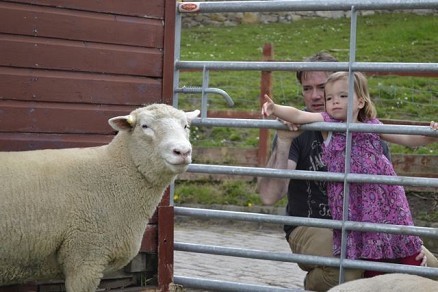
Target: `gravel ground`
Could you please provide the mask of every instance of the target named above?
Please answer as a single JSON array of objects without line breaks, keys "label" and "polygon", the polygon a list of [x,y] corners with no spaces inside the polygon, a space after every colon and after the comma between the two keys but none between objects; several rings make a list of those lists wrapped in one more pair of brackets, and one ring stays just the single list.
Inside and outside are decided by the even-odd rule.
[{"label": "gravel ground", "polygon": [[[206,279],[220,280],[268,286],[274,286],[295,289],[303,289],[303,281],[305,274],[296,264],[283,262],[204,254],[179,251],[175,251],[174,260],[174,276],[196,277]],[[211,245],[218,245],[226,247],[253,249],[267,251],[291,253],[289,247],[284,237],[282,226],[272,225],[260,225],[256,223],[240,222],[216,222],[212,221],[204,222],[188,219],[190,220],[175,220],[175,241],[189,243]]]}]

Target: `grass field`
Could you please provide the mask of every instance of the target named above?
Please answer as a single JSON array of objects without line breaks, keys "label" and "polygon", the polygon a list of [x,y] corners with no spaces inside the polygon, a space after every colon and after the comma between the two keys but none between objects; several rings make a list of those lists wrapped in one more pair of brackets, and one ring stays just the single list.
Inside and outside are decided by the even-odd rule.
[{"label": "grass field", "polygon": [[[272,43],[276,61],[301,61],[305,57],[322,50],[330,52],[341,61],[349,61],[350,27],[350,19],[319,19],[305,19],[286,24],[252,25],[241,25],[234,27],[199,27],[183,29],[181,47],[181,60],[232,61],[260,61],[262,57],[262,48],[265,43]],[[356,62],[412,62],[419,63],[438,62],[438,54],[436,49],[438,42],[438,17],[431,15],[420,15],[401,13],[361,16],[358,20]],[[387,76],[369,76],[370,92],[377,106],[379,118],[421,121],[437,120],[438,104],[438,79],[433,77]],[[181,183],[176,184],[175,203],[227,204],[242,205],[261,204],[254,190],[254,184],[237,181],[225,183],[211,183],[207,182]],[[234,109],[240,111],[259,111],[260,72],[244,71],[227,71],[225,72],[210,72],[209,86],[223,89],[232,97],[235,103]],[[255,147],[258,142],[258,131],[249,129],[203,128],[192,127],[192,141],[195,147],[226,145],[237,147]],[[302,97],[293,72],[273,72],[273,95],[278,103],[302,106]],[[202,86],[202,74],[198,72],[182,72],[180,76],[180,86]],[[438,144],[430,147],[422,147],[412,150],[404,147],[391,145],[392,153],[438,154]],[[189,110],[200,107],[200,95],[184,95],[180,94],[180,107]],[[227,105],[223,98],[209,94],[209,110],[227,109]],[[285,205],[282,200],[278,205]]]}]

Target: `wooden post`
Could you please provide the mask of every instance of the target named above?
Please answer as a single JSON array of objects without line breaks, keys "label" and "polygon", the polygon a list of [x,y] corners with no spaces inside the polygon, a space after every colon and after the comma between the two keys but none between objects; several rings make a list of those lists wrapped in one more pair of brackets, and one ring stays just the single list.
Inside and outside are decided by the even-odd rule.
[{"label": "wooden post", "polygon": [[173,282],[174,262],[174,210],[173,206],[169,206],[169,189],[167,189],[166,193],[158,208],[158,288],[162,291],[169,291],[169,285]]},{"label": "wooden post", "polygon": [[[269,149],[268,150],[269,140],[269,129],[259,129],[259,137],[258,160],[258,166],[262,167],[266,165]],[[272,96],[272,71],[262,71],[261,74],[260,102],[260,107],[264,101],[264,95],[267,94]],[[273,48],[271,43],[266,43],[263,48],[263,54],[262,61],[272,61],[274,57],[273,54]]]}]

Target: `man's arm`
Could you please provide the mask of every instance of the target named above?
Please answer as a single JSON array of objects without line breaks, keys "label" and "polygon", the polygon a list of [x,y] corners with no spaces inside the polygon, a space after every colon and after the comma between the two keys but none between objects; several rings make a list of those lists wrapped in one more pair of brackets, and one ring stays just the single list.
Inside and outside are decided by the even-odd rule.
[{"label": "man's arm", "polygon": [[[273,150],[266,166],[267,168],[284,169],[296,169],[296,162],[288,159],[289,155],[289,152],[293,138],[297,136],[300,132],[284,131],[277,131],[277,142]],[[266,205],[273,205],[282,198],[286,194],[288,189],[289,179],[286,178],[260,177],[258,180],[257,189],[263,204]]]}]

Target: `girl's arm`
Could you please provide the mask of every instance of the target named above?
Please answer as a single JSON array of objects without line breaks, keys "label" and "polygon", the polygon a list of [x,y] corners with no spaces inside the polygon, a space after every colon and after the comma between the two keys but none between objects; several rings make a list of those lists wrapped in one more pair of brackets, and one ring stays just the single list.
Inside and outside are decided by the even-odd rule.
[{"label": "girl's arm", "polygon": [[[393,134],[380,134],[380,137],[384,140],[389,142],[398,144],[403,145],[409,147],[414,147],[421,146],[433,143],[434,142],[438,142],[438,137],[427,136],[419,135],[413,135]],[[436,130],[434,131],[438,130],[438,123],[432,121],[430,124],[431,129]]]},{"label": "girl's arm", "polygon": [[285,121],[296,124],[303,124],[315,122],[320,122],[324,121],[321,113],[314,113],[303,111],[293,107],[288,106],[284,106],[275,104],[269,96],[265,94],[265,102],[262,107],[262,116],[267,117],[273,115]]}]

